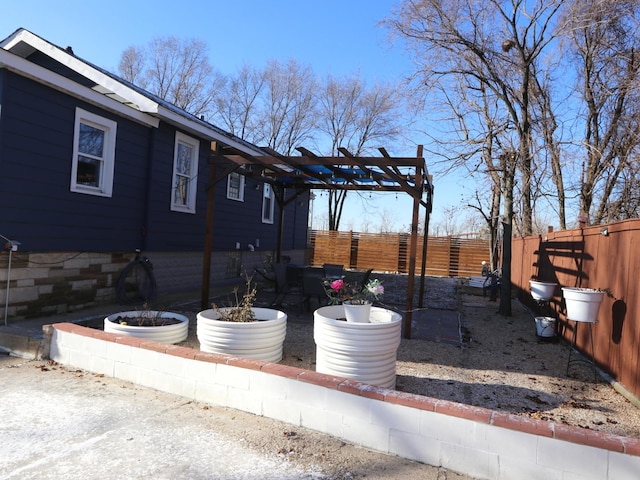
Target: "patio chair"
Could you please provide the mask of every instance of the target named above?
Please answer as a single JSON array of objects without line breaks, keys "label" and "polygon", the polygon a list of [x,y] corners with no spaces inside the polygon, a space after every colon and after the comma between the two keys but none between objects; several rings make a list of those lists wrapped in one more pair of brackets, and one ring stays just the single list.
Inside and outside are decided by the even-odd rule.
[{"label": "patio chair", "polygon": [[369,269],[365,271],[347,271],[344,277],[346,283],[355,287],[359,290],[362,290],[368,282],[370,278],[373,269]]},{"label": "patio chair", "polygon": [[344,274],[344,269],[343,265],[326,263],[323,265],[324,277],[331,279],[336,279],[343,278]]},{"label": "patio chair", "polygon": [[320,268],[306,268],[303,270],[302,285],[302,293],[303,299],[300,306],[305,305],[308,312],[310,309],[311,299],[316,298],[318,302],[318,306],[321,306],[326,297],[326,293],[323,285],[324,279],[324,270]]},{"label": "patio chair", "polygon": [[297,294],[301,293],[301,286],[298,282],[294,281],[288,271],[288,263],[275,263],[272,265],[275,278],[275,288],[276,294],[270,306],[280,306],[288,294]]}]

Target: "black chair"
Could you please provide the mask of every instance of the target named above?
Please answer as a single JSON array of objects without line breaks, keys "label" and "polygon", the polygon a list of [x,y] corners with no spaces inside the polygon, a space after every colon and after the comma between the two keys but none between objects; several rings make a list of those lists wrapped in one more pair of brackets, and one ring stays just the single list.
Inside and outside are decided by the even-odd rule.
[{"label": "black chair", "polygon": [[345,283],[351,285],[359,291],[360,291],[365,287],[369,280],[373,269],[371,269],[364,271],[347,271],[344,277]]},{"label": "black chair", "polygon": [[343,278],[344,274],[344,269],[343,265],[333,264],[327,264],[329,263],[323,265],[324,277],[328,279],[336,279]]},{"label": "black chair", "polygon": [[287,263],[273,263],[273,272],[275,276],[276,290],[276,295],[271,303],[271,306],[280,306],[286,297],[288,295],[292,293],[300,293],[301,289],[299,285],[291,285],[287,276]]},{"label": "black chair", "polygon": [[322,305],[326,297],[326,293],[323,285],[324,279],[324,269],[320,268],[306,268],[303,270],[302,283],[302,293],[303,299],[301,303],[306,305],[308,312],[310,309],[311,298],[316,298],[318,302],[318,306]]}]

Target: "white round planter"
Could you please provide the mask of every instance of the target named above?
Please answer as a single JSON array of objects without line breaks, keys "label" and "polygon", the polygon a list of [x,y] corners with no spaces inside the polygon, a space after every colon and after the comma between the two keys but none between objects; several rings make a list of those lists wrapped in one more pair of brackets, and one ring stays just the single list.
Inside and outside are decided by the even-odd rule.
[{"label": "white round planter", "polygon": [[[179,343],[187,339],[189,320],[186,316],[180,314],[169,312],[143,311],[126,311],[117,313],[107,316],[104,320],[104,331],[159,342],[173,344]],[[178,320],[178,323],[165,325],[149,326],[138,326],[138,319],[141,317],[149,317],[158,316],[161,318],[172,319]],[[125,326],[116,320],[121,318],[130,319]]]},{"label": "white round planter", "polygon": [[401,339],[402,315],[384,308],[372,307],[368,323],[347,322],[336,318],[345,318],[343,305],[321,307],[314,312],[314,340],[316,344],[316,372],[347,378],[382,387],[395,388],[396,378],[396,364],[397,352]]},{"label": "white round planter", "polygon": [[564,287],[562,289],[566,307],[566,315],[568,320],[595,323],[597,320],[597,316],[601,302],[606,292],[586,288]]},{"label": "white round planter", "polygon": [[265,308],[251,308],[257,321],[251,322],[232,322],[220,320],[220,314],[214,309],[203,310],[197,314],[197,337],[200,343],[200,349],[205,352],[218,353],[274,362],[279,362],[283,355],[283,343],[286,336],[286,327],[287,315],[281,311]]},{"label": "white round planter", "polygon": [[529,280],[531,294],[533,299],[537,301],[547,301],[553,298],[555,290],[557,283],[549,282],[543,282],[541,281]]}]

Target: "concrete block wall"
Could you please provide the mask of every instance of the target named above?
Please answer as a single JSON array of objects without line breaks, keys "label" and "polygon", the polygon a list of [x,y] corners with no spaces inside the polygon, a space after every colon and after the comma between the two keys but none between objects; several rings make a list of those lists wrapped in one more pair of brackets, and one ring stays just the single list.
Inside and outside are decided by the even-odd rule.
[{"label": "concrete block wall", "polygon": [[[13,254],[10,274],[8,319],[12,321],[76,311],[89,307],[117,301],[116,288],[121,271],[136,255],[132,252],[112,252],[108,253],[78,252],[33,253],[20,251]],[[148,254],[153,265],[159,295],[170,293],[196,290],[201,288],[203,261],[201,252],[153,252]],[[213,252],[211,266],[211,285],[221,284],[234,278],[243,278],[244,272],[252,273],[254,268],[262,266],[265,258],[273,258],[273,252],[261,251],[250,252],[237,250],[229,252]],[[0,252],[0,297],[3,309],[7,293],[8,257],[7,252]],[[300,259],[304,258],[304,251],[286,252],[293,258]],[[237,265],[237,274],[233,275],[229,271],[230,262]]]},{"label": "concrete block wall", "polygon": [[45,326],[45,354],[57,362],[200,401],[237,409],[326,433],[350,443],[448,469],[479,478],[506,480],[526,479],[636,480],[640,471],[640,440],[603,433],[372,386],[353,381],[273,363],[201,352],[197,350],[117,335],[68,323]]}]

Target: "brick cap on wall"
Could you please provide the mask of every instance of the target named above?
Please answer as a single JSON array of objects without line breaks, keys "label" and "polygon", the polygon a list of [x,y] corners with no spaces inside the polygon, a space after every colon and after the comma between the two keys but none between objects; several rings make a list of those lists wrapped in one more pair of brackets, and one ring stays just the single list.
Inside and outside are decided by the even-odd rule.
[{"label": "brick cap on wall", "polygon": [[543,437],[547,437],[600,449],[632,455],[640,457],[640,439],[633,438],[537,419],[530,418],[475,406],[408,393],[371,385],[352,380],[270,362],[220,354],[202,352],[190,348],[160,343],[106,332],[70,323],[59,323],[47,327],[54,328],[59,331],[98,339],[184,358],[259,371],[324,387],[367,398],[405,406],[419,410],[429,411]]}]

